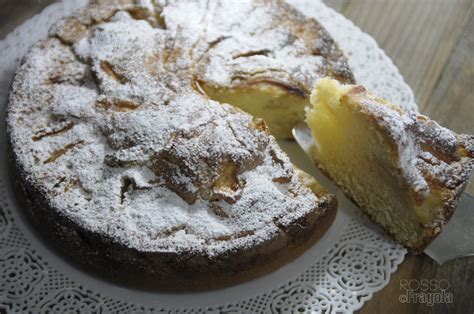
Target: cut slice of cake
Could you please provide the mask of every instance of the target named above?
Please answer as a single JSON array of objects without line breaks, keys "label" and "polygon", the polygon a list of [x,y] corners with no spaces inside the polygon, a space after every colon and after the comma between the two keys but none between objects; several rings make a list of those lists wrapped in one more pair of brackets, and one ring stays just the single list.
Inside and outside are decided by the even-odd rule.
[{"label": "cut slice of cake", "polygon": [[326,78],[318,81],[316,88],[312,93],[311,100],[313,107],[307,110],[306,121],[315,140],[313,156],[319,168],[339,186],[371,219],[377,223],[398,242],[418,254],[440,233],[444,225],[450,218],[461,194],[466,186],[474,165],[474,136],[456,134],[423,115],[401,109],[397,106],[368,92],[363,86],[343,85],[336,81]]}]

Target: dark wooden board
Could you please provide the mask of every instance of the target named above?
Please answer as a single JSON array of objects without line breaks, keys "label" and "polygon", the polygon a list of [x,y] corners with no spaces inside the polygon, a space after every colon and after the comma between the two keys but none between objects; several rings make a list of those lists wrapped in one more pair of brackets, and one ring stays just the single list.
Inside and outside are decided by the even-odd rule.
[{"label": "dark wooden board", "polygon": [[[442,124],[459,132],[474,134],[474,35],[473,0],[324,0],[327,4],[350,19],[364,31],[371,35],[394,61],[407,82],[412,88],[421,111],[437,120]],[[393,275],[388,285],[364,305],[359,313],[474,313],[474,257],[460,259],[440,266],[424,255],[414,256],[409,254],[404,262]],[[400,303],[399,298],[402,293],[401,284],[404,280],[423,280],[421,279],[447,280],[450,285],[449,292],[453,293],[453,303],[428,305],[416,303]],[[16,26],[42,9],[54,0],[0,0],[0,38],[2,38]],[[468,191],[474,195],[474,185],[472,181]]]}]

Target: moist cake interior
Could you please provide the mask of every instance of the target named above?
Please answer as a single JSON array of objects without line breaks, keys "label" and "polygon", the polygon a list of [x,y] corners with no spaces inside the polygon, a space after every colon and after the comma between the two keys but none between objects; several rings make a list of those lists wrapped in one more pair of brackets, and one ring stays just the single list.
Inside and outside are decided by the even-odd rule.
[{"label": "moist cake interior", "polygon": [[212,99],[223,103],[227,103],[237,107],[256,117],[263,118],[268,126],[272,135],[279,139],[292,139],[291,133],[293,126],[304,120],[304,108],[309,105],[309,98],[304,92],[271,82],[263,82],[237,87],[228,88],[224,87],[216,87],[212,85],[202,82],[197,85],[206,95]]},{"label": "moist cake interior", "polygon": [[[359,94],[365,95],[365,90],[362,86],[341,85],[335,80],[321,79],[311,99],[314,107],[307,112],[307,121],[315,140],[314,156],[319,167],[361,208],[399,242],[412,249],[418,249],[425,245],[428,237],[441,230],[432,227],[437,226],[443,215],[451,215],[443,212],[443,206],[450,202],[451,190],[446,189],[429,179],[432,174],[426,175],[430,168],[417,173],[411,183],[405,176],[410,169],[416,172],[416,158],[424,152],[411,137],[400,130],[399,134],[379,121],[370,110],[363,107],[368,100],[374,112],[398,113],[398,109],[384,100],[376,97],[366,100],[359,98]],[[439,158],[441,154],[432,150],[433,158]],[[382,120],[390,121],[393,117],[387,114]],[[403,146],[399,145],[398,140],[403,141]]]}]

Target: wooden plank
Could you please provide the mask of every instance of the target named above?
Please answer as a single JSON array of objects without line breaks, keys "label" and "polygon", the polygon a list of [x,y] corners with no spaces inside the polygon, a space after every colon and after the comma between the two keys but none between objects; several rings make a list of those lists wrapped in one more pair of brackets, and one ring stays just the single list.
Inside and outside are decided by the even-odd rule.
[{"label": "wooden plank", "polygon": [[[408,255],[406,259],[392,276],[389,284],[364,305],[359,313],[474,313],[474,303],[470,297],[474,288],[474,258],[464,258],[449,262],[441,266],[437,264],[425,255]],[[466,27],[460,40],[436,85],[434,92],[428,101],[423,113],[429,115],[443,125],[459,132],[474,134],[474,61],[473,57],[474,45],[474,18],[471,14],[470,20]],[[420,279],[448,280],[450,287],[449,292],[453,293],[453,304],[443,303],[430,306],[422,304],[402,304],[398,299],[401,294],[400,280]],[[474,195],[474,179],[466,191]]]},{"label": "wooden plank", "polygon": [[[441,266],[437,264],[426,255],[413,255],[409,254],[403,263],[392,276],[389,284],[381,291],[374,295],[372,299],[368,301],[358,313],[363,314],[382,313],[393,314],[404,313],[408,314],[429,313],[473,313],[474,309],[474,303],[470,298],[470,294],[474,287],[474,258],[464,258],[451,261]],[[449,287],[447,291],[453,295],[453,303],[438,303],[431,306],[420,303],[403,303],[399,301],[400,295],[404,294],[401,284],[402,280],[414,280],[419,282],[432,279],[439,281],[445,280],[449,283]]]},{"label": "wooden plank", "polygon": [[474,54],[474,18],[472,15],[463,36],[451,59],[442,75],[440,80],[429,102],[425,108],[424,112],[443,125],[452,129],[460,133],[467,133],[474,134]]},{"label": "wooden plank", "polygon": [[346,17],[350,19],[364,31],[371,35],[394,61],[407,82],[414,91],[416,100],[421,110],[424,109],[449,59],[453,49],[457,44],[462,32],[470,17],[473,7],[473,0],[400,0],[396,1],[390,0],[360,0],[349,2],[342,12]]},{"label": "wooden plank", "polygon": [[[474,60],[473,56],[474,48],[474,15],[472,15],[463,36],[459,44],[445,70],[429,102],[423,112],[437,121],[444,126],[454,130],[459,133],[474,134]],[[466,190],[469,194],[474,195],[474,179],[471,179],[470,184]]]},{"label": "wooden plank", "polygon": [[16,1],[8,0],[0,0],[0,19],[1,23],[0,32],[0,39],[2,39],[17,26],[43,9],[48,5],[56,1],[54,0],[14,0]]},{"label": "wooden plank", "polygon": [[413,274],[417,272],[420,268],[421,262],[424,259],[417,256],[409,255],[401,265],[400,265],[395,273],[391,275],[390,282],[385,288],[374,295],[373,298],[366,302],[362,308],[358,313],[363,314],[384,313],[388,314],[393,313],[416,314],[417,307],[416,304],[410,303],[403,303],[399,302],[399,297],[401,293],[400,288],[400,280],[409,279],[413,278]]},{"label": "wooden plank", "polygon": [[330,7],[336,11],[340,13],[343,13],[344,10],[348,4],[350,0],[323,0],[323,1],[326,5]]},{"label": "wooden plank", "polygon": [[[472,98],[473,72],[473,40],[472,2],[465,0],[334,0],[324,0],[328,5],[345,14],[365,31],[372,35],[393,59],[413,89],[422,111],[446,126],[460,132],[473,133],[473,122],[474,102]],[[409,256],[392,276],[389,285],[375,295],[362,309],[360,313],[452,313],[457,312],[474,313],[474,303],[470,297],[474,289],[473,282],[474,258],[465,258],[439,267],[426,256]],[[454,304],[427,306],[412,304],[403,304],[398,301],[400,293],[400,279],[446,279],[450,282],[454,296]],[[52,0],[0,0],[0,22],[0,38],[4,36],[16,26]],[[458,47],[457,44],[462,32],[463,25],[467,25],[470,20]],[[457,45],[451,60],[449,57]]]}]

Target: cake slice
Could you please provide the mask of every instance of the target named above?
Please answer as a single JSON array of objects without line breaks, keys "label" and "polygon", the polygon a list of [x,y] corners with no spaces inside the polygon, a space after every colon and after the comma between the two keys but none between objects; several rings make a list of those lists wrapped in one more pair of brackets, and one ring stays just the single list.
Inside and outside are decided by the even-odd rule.
[{"label": "cake slice", "polygon": [[307,110],[306,121],[315,140],[313,155],[318,167],[329,177],[373,220],[397,241],[415,253],[421,252],[441,231],[444,225],[451,217],[460,196],[467,184],[474,165],[474,136],[456,134],[423,115],[401,109],[397,106],[368,92],[363,86],[343,85],[336,81],[327,78],[319,80],[311,98],[312,108]]}]

